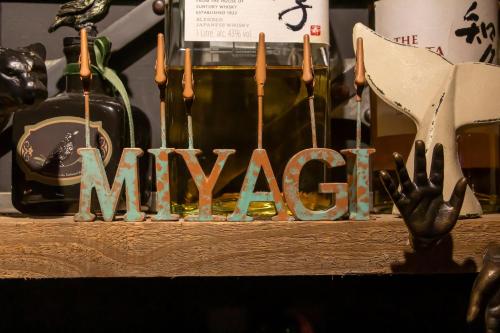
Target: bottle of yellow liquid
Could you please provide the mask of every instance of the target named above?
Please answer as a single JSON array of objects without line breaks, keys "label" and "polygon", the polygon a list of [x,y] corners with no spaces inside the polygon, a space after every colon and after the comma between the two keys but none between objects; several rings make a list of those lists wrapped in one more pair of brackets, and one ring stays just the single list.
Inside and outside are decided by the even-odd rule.
[{"label": "bottle of yellow liquid", "polygon": [[[311,147],[311,131],[306,87],[301,80],[302,70],[302,43],[304,34],[309,34],[311,38],[315,78],[315,102],[317,137],[319,147],[328,146],[330,137],[329,120],[330,91],[328,61],[329,51],[328,1],[322,0],[297,2],[288,0],[182,0],[168,2],[166,14],[166,29],[168,68],[167,107],[167,126],[168,146],[176,148],[186,148],[188,144],[187,118],[182,93],[184,49],[190,48],[192,53],[195,99],[191,109],[194,138],[194,148],[204,151],[199,160],[206,173],[210,171],[217,156],[211,152],[216,148],[231,148],[237,151],[227,162],[214,190],[214,214],[230,214],[235,206],[252,151],[257,147],[257,98],[254,78],[256,48],[259,32],[266,33],[267,57],[267,78],[265,89],[263,120],[263,146],[268,152],[274,172],[279,184],[287,161],[300,150]],[[172,161],[172,200],[178,211],[184,214],[196,214],[198,195],[197,189],[182,159],[174,157]],[[304,171],[301,181],[301,190],[309,206],[317,209],[323,205],[328,206],[330,201],[316,195],[318,184],[325,176],[322,164],[311,163]],[[273,203],[259,202],[251,205],[250,214],[262,216],[275,215]],[[256,190],[267,190],[264,182],[258,182]]]}]

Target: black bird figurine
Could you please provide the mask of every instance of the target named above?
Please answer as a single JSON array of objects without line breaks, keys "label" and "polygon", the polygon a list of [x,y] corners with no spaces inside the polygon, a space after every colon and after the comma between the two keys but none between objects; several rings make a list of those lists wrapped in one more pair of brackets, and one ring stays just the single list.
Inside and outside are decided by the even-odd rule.
[{"label": "black bird figurine", "polygon": [[61,5],[52,25],[50,27],[48,31],[51,32],[62,26],[69,26],[74,28],[78,31],[82,28],[88,28],[89,32],[94,35],[97,32],[93,24],[100,20],[106,15],[112,0],[74,0]]}]

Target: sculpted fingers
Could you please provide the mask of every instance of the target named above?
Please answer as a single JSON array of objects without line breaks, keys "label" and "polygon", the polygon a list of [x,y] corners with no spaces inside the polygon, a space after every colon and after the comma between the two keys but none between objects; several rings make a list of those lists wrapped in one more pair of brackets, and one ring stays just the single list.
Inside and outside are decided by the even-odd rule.
[{"label": "sculpted fingers", "polygon": [[424,186],[428,184],[428,180],[426,166],[425,145],[423,141],[417,140],[415,143],[415,147],[414,170],[414,183],[418,186]]},{"label": "sculpted fingers", "polygon": [[402,192],[406,195],[410,194],[415,188],[415,187],[410,178],[407,170],[402,156],[398,153],[394,153],[393,156],[395,162],[396,168],[397,173],[401,184],[402,190]]},{"label": "sculpted fingers", "polygon": [[433,151],[433,155],[431,164],[430,175],[430,180],[433,184],[442,188],[444,176],[444,157],[443,148],[442,144],[437,143],[434,147]]},{"label": "sculpted fingers", "polygon": [[443,214],[439,214],[436,220],[436,228],[441,232],[445,233],[451,231],[457,222],[464,199],[467,185],[465,178],[461,178],[457,183],[451,196],[448,204],[444,204],[441,208]]},{"label": "sculpted fingers", "polygon": [[457,216],[459,215],[464,199],[467,186],[467,182],[465,178],[461,178],[457,183],[450,198],[449,202],[450,204],[454,209]]},{"label": "sculpted fingers", "polygon": [[392,178],[385,170],[381,170],[379,174],[380,179],[384,187],[394,202],[397,203],[401,196],[401,195],[398,190],[397,187]]},{"label": "sculpted fingers", "polygon": [[484,265],[475,281],[471,294],[467,316],[467,320],[471,322],[476,318],[481,310],[485,305],[485,303],[500,286],[500,263],[486,262]]}]

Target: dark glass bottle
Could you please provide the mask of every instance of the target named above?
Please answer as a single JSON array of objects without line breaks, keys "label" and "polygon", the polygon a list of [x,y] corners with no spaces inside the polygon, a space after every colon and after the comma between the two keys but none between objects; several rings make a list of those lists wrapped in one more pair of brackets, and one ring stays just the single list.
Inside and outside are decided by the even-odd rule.
[{"label": "dark glass bottle", "polygon": [[[72,214],[78,210],[81,164],[77,149],[85,146],[84,100],[81,83],[78,73],[65,75],[66,85],[64,91],[56,96],[48,99],[35,108],[15,113],[13,127],[12,192],[13,205],[20,211],[27,214],[50,215]],[[90,93],[91,146],[100,149],[109,180],[114,177],[122,150],[126,145],[128,138],[126,134],[126,112],[119,99],[115,97],[109,84],[101,78],[99,74],[93,74]],[[78,63],[80,48],[80,40],[76,37],[64,38],[64,52],[68,63]],[[95,55],[93,51],[93,40],[89,37],[89,49],[92,62],[95,65]]]}]

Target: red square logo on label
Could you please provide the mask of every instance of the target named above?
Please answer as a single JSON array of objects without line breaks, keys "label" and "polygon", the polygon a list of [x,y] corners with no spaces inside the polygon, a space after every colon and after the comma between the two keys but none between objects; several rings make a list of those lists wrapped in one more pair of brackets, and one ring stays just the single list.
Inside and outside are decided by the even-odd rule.
[{"label": "red square logo on label", "polygon": [[311,25],[310,30],[311,37],[312,36],[320,36],[321,34],[321,26],[319,25]]}]

